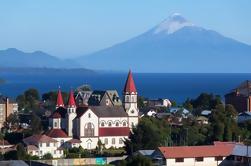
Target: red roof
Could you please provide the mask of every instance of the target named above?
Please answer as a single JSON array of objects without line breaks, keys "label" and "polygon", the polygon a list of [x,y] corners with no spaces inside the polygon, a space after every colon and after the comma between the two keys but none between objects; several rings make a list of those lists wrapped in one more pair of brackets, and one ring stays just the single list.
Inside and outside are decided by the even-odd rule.
[{"label": "red roof", "polygon": [[61,114],[57,112],[53,112],[53,115],[52,113],[51,118],[56,118],[54,119],[58,118],[61,118]]},{"label": "red roof", "polygon": [[43,134],[44,135],[33,135],[29,137],[24,138],[23,141],[26,145],[32,145],[36,144],[40,142],[45,142],[43,143],[50,142],[58,142],[58,141],[50,137]]},{"label": "red roof", "polygon": [[99,128],[99,136],[129,136],[130,132],[130,129],[127,127],[110,127],[108,128]]},{"label": "red roof", "polygon": [[129,70],[129,71],[126,83],[124,88],[124,92],[127,92],[132,93],[132,92],[136,93],[137,92],[133,78],[131,70]]},{"label": "red roof", "polygon": [[71,89],[68,102],[68,106],[71,107],[76,107],[76,105],[73,92]]},{"label": "red roof", "polygon": [[64,104],[61,92],[60,88],[58,91],[57,98],[57,102],[56,107],[64,107]]},{"label": "red roof", "polygon": [[169,158],[186,158],[205,157],[209,157],[226,156],[230,155],[234,147],[234,145],[232,144],[226,144],[224,145],[217,145],[199,146],[185,146],[167,147],[159,147],[159,149],[166,159]]},{"label": "red roof", "polygon": [[46,133],[47,136],[54,138],[66,138],[69,136],[61,129],[53,129],[51,130],[50,130],[47,132]]}]

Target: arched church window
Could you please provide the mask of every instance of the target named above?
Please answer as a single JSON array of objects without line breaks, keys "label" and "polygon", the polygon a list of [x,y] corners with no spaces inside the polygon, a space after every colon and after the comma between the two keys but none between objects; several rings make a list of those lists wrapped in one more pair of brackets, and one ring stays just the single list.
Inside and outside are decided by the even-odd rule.
[{"label": "arched church window", "polygon": [[102,123],[101,121],[101,126],[104,127],[105,126],[103,121]]},{"label": "arched church window", "polygon": [[131,113],[134,114],[134,110],[131,110]]},{"label": "arched church window", "polygon": [[89,118],[91,118],[91,114],[89,112],[88,117]]},{"label": "arched church window", "polygon": [[123,126],[126,126],[126,122],[123,122]]},{"label": "arched church window", "polygon": [[84,135],[88,137],[93,136],[94,136],[94,125],[93,124],[89,122],[89,124],[88,122],[85,126],[84,133]]},{"label": "arched church window", "polygon": [[116,122],[115,126],[116,124],[117,128],[119,126],[119,122]]},{"label": "arched church window", "polygon": [[108,124],[109,127],[113,125],[112,124],[110,121]]}]

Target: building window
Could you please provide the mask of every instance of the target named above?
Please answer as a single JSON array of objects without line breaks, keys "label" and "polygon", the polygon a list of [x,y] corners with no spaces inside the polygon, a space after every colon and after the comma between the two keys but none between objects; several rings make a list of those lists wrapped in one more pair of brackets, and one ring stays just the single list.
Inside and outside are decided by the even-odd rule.
[{"label": "building window", "polygon": [[123,126],[126,126],[126,122],[123,122]]},{"label": "building window", "polygon": [[123,144],[123,139],[121,137],[119,140],[119,144]]},{"label": "building window", "polygon": [[89,118],[91,118],[91,114],[89,112],[88,117]]},{"label": "building window", "polygon": [[41,156],[42,154],[42,149],[40,152]]},{"label": "building window", "polygon": [[50,145],[51,144],[47,142],[46,145],[46,147],[49,147]]},{"label": "building window", "polygon": [[107,146],[108,143],[108,138],[105,138],[105,141],[104,141]]},{"label": "building window", "polygon": [[93,136],[94,136],[94,125],[91,123],[87,123],[85,126],[84,135],[88,137]]},{"label": "building window", "polygon": [[196,157],[195,160],[197,162],[203,162],[204,160],[204,158],[202,157]]},{"label": "building window", "polygon": [[60,142],[62,146],[64,144],[64,140],[62,140]]},{"label": "building window", "polygon": [[126,102],[129,102],[129,96],[126,96]]},{"label": "building window", "polygon": [[119,122],[116,122],[116,126],[118,127],[119,126]]},{"label": "building window", "polygon": [[184,162],[184,158],[175,158],[175,162]]},{"label": "building window", "polygon": [[56,150],[54,150],[54,154],[56,154]]},{"label": "building window", "polygon": [[108,124],[109,127],[113,125],[112,124],[110,121]]},{"label": "building window", "polygon": [[112,144],[115,144],[115,138],[112,138]]},{"label": "building window", "polygon": [[215,161],[222,161],[223,159],[223,157],[221,156],[217,156],[216,158],[215,156]]},{"label": "building window", "polygon": [[56,147],[56,143],[54,143],[54,147]]},{"label": "building window", "polygon": [[55,128],[58,127],[57,122],[54,122],[54,126]]},{"label": "building window", "polygon": [[103,121],[102,123],[101,121],[101,126],[104,127],[105,126]]},{"label": "building window", "polygon": [[42,147],[42,143],[39,143],[39,146]]}]

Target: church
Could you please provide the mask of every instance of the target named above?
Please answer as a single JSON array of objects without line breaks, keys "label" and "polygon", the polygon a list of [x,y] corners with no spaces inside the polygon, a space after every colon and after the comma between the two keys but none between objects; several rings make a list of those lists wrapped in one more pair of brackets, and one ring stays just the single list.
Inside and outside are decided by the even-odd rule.
[{"label": "church", "polygon": [[56,110],[52,114],[49,121],[50,130],[45,133],[48,136],[59,142],[60,146],[68,148],[81,146],[85,149],[96,149],[99,140],[107,148],[113,147],[116,148],[124,147],[124,140],[127,139],[133,127],[137,125],[139,120],[139,111],[137,105],[137,92],[132,73],[130,70],[123,91],[123,98],[121,103],[116,91],[109,91],[105,92],[94,91],[88,95],[88,102],[80,105],[71,89],[67,105],[64,104],[60,88],[58,91]]}]

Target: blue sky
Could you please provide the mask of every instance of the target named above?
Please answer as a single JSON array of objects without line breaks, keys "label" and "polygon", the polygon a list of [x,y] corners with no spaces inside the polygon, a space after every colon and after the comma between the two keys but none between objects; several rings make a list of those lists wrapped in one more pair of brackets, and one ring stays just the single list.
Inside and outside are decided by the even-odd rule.
[{"label": "blue sky", "polygon": [[197,25],[210,29],[216,30],[224,35],[251,45],[251,12],[250,8],[251,4],[251,0],[210,0],[206,1],[198,0],[87,0],[7,0],[0,0],[0,49],[12,48],[14,47],[24,51],[32,52],[30,51],[40,50],[62,58],[84,55],[126,40],[138,35],[146,31],[162,21],[174,12],[178,12]]}]

